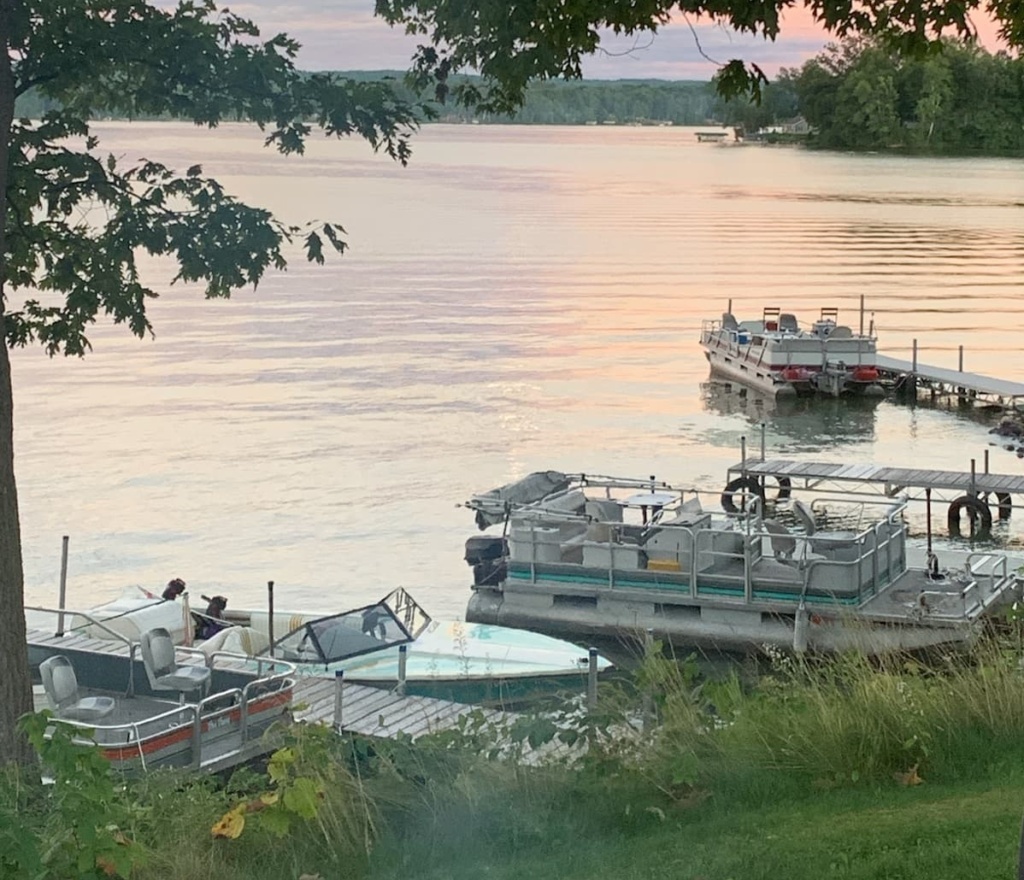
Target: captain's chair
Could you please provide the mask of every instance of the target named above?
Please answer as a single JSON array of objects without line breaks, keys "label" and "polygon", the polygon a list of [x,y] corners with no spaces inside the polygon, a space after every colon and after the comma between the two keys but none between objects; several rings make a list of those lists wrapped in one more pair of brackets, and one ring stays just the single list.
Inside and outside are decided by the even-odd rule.
[{"label": "captain's chair", "polygon": [[72,664],[65,655],[54,655],[41,662],[40,672],[44,689],[57,717],[84,722],[97,722],[111,714],[116,706],[115,700],[108,696],[89,696],[83,697],[79,695],[77,679]]},{"label": "captain's chair", "polygon": [[175,646],[168,631],[164,628],[156,628],[141,634],[141,650],[144,664],[151,688],[155,691],[177,691],[184,702],[184,694],[207,687],[211,677],[211,671],[207,666],[177,664],[175,656]]}]

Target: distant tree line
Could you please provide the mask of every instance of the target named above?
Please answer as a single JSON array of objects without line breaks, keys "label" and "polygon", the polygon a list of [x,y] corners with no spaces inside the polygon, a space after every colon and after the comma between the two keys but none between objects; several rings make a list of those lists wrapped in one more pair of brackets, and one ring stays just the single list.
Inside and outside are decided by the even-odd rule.
[{"label": "distant tree line", "polygon": [[794,91],[800,112],[813,129],[808,144],[829,149],[905,151],[955,155],[1024,155],[1024,60],[1001,53],[992,55],[974,44],[947,42],[940,51],[921,57],[902,58],[867,41],[850,41],[831,47],[796,71],[783,71],[778,82]]},{"label": "distant tree line", "polygon": [[[614,81],[570,81],[552,80],[530,85],[525,105],[513,116],[480,113],[455,105],[434,105],[437,120],[448,122],[480,122],[510,124],[595,124],[668,123],[678,125],[698,125],[716,121],[715,111],[722,101],[716,97],[711,82],[696,81],[624,80]],[[400,98],[411,101],[417,98],[405,84],[401,71],[346,71],[339,74],[358,81],[391,79]],[[51,105],[37,93],[31,92],[19,100],[17,110],[19,116],[38,117]]]},{"label": "distant tree line", "polygon": [[[439,121],[514,124],[616,124],[729,125],[742,129],[747,135],[803,117],[810,127],[807,145],[828,149],[923,152],[941,154],[1024,155],[1024,60],[987,52],[976,45],[948,41],[940,51],[921,57],[901,57],[867,40],[849,41],[831,47],[798,69],[785,70],[763,89],[760,104],[745,100],[724,101],[711,82],[646,80],[590,81],[543,80],[529,85],[523,107],[513,116],[487,114],[456,105],[432,105]],[[391,79],[400,98],[410,101],[423,100],[406,86],[402,71],[348,71],[341,74],[357,81]],[[51,105],[31,91],[19,100],[18,114],[40,116]]]}]

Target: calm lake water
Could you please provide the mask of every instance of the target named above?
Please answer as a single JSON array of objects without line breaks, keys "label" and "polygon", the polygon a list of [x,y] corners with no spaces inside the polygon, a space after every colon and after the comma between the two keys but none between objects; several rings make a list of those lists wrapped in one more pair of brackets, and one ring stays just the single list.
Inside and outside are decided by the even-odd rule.
[{"label": "calm lake water", "polygon": [[[828,401],[781,413],[708,384],[707,364],[697,343],[701,319],[720,316],[730,297],[741,320],[776,304],[808,321],[829,305],[856,329],[862,293],[886,353],[906,358],[916,337],[922,362],[955,368],[963,344],[966,370],[1024,380],[1024,175],[1017,161],[909,159],[700,144],[687,128],[428,127],[415,137],[413,162],[404,170],[360,143],[315,142],[305,157],[286,159],[262,148],[258,132],[228,125],[213,133],[174,124],[99,125],[102,147],[130,161],[144,156],[183,169],[198,162],[238,197],[269,207],[285,221],[336,220],[346,227],[352,251],[322,267],[308,266],[297,251],[290,269],[227,301],[205,302],[199,290],[170,284],[170,264],[146,263],[147,278],[166,294],[150,309],[157,336],[140,342],[118,327],[98,326],[92,336],[95,351],[83,360],[50,360],[36,350],[15,353],[16,443],[28,599],[51,604],[56,600],[62,534],[71,535],[69,605],[87,607],[135,583],[159,588],[175,575],[187,579],[193,594],[223,592],[237,607],[263,602],[266,580],[275,580],[277,606],[328,610],[372,600],[401,583],[437,616],[461,616],[470,591],[462,544],[475,527],[459,501],[537,468],[647,476],[718,490],[745,434],[759,444],[759,423],[766,420],[768,452],[808,458],[964,469],[984,455],[990,421],[944,409],[884,402],[868,409]],[[1018,474],[1024,467],[1014,454],[992,447],[991,470]]]}]

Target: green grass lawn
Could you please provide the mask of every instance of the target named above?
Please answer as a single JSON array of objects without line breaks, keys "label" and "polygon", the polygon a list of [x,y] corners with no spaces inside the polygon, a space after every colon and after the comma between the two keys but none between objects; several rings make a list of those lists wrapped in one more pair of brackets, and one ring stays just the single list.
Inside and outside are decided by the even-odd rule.
[{"label": "green grass lawn", "polygon": [[957,785],[890,786],[839,791],[808,791],[804,797],[752,808],[738,808],[710,797],[696,806],[644,811],[630,817],[623,802],[619,829],[610,822],[592,822],[592,807],[583,801],[539,825],[520,815],[508,815],[509,834],[503,835],[494,828],[445,834],[440,842],[414,827],[403,838],[382,840],[370,864],[372,878],[396,877],[511,880],[539,880],[543,878],[686,880],[818,880],[831,877],[849,880],[959,880],[963,878],[1008,878],[1016,876],[1019,831],[1024,802],[1024,773],[1012,779]]}]

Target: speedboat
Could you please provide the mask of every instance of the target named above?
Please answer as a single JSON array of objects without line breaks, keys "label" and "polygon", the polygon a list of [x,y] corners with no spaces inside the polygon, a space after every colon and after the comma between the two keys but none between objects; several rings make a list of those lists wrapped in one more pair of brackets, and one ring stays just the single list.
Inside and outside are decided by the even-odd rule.
[{"label": "speedboat", "polygon": [[940,567],[934,554],[921,566],[909,564],[904,500],[835,494],[804,502],[790,486],[769,507],[753,477],[714,495],[723,510],[704,510],[700,492],[660,481],[543,471],[473,497],[464,505],[475,512],[478,528],[492,532],[468,539],[465,559],[473,568],[473,591],[466,613],[467,620],[533,629],[575,639],[602,636],[630,640],[650,635],[681,647],[703,647],[730,652],[756,652],[768,646],[796,651],[880,653],[968,643],[978,634],[986,617],[1022,597],[1021,579],[1005,555],[992,551],[968,553],[961,567]]},{"label": "speedboat", "polygon": [[[196,648],[208,654],[226,652],[258,658],[275,658],[294,664],[298,675],[331,676],[342,670],[346,682],[385,688],[400,687],[405,693],[471,703],[508,706],[567,689],[584,690],[590,667],[588,652],[567,641],[537,633],[490,624],[433,620],[405,590],[399,587],[374,604],[328,615],[289,612],[227,609],[217,622],[221,630],[205,640],[195,640],[196,631],[206,630],[210,621],[181,602],[165,600],[137,587],[112,603],[93,609],[90,616],[127,635],[158,625],[167,629],[182,643],[192,640]],[[597,673],[605,672],[612,666],[606,658],[596,657]],[[99,637],[96,627],[83,620],[82,631]]]},{"label": "speedboat", "polygon": [[731,312],[725,312],[720,320],[703,320],[700,341],[713,374],[769,395],[795,395],[822,394],[835,397],[856,395],[871,396],[885,395],[876,361],[877,338],[872,334],[854,333],[850,327],[838,323],[838,309],[823,307],[819,318],[808,328],[802,328],[795,316],[776,307],[764,308],[761,319],[738,321]]}]

